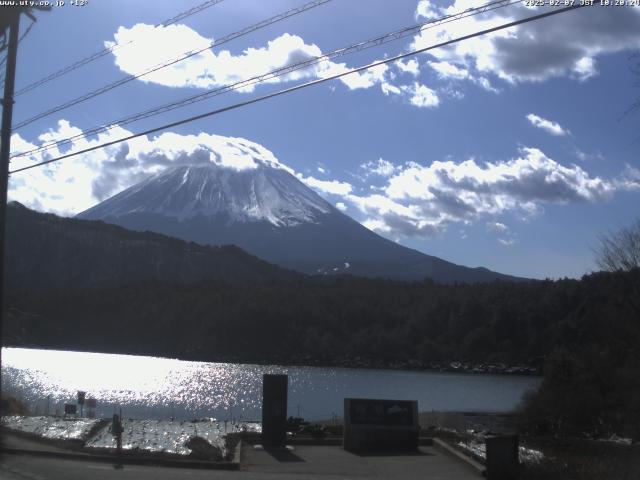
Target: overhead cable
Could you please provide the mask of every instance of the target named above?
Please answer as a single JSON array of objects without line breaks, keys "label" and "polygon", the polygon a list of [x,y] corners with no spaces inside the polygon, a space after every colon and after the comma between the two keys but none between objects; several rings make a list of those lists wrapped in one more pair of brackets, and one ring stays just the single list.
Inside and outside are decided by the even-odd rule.
[{"label": "overhead cable", "polygon": [[259,29],[324,4],[332,0],[314,0],[302,6],[294,8],[244,29],[226,36],[216,41],[212,42],[203,48],[186,52],[176,58],[154,66],[141,73],[133,75],[129,75],[109,84],[75,98],[69,101],[38,114],[20,122],[13,126],[14,131],[33,122],[83,102],[147,75],[185,60],[210,49],[221,45]]},{"label": "overhead cable", "polygon": [[331,59],[358,52],[404,38],[417,33],[437,26],[511,5],[520,2],[520,0],[496,0],[484,5],[407,27],[314,57],[287,65],[253,77],[209,90],[141,112],[89,129],[70,137],[45,144],[34,149],[13,154],[11,158],[19,157],[41,152],[64,145],[78,139],[94,135],[131,123],[195,103],[232,91],[238,90],[271,80]]},{"label": "overhead cable", "polygon": [[[75,70],[96,60],[110,53],[116,49],[126,45],[130,45],[133,40],[121,43],[116,43],[89,56],[75,62],[16,91],[14,97],[21,95]],[[208,0],[203,3],[184,12],[180,13],[173,17],[153,26],[157,27],[170,25],[190,16],[200,12],[205,9],[224,1],[225,0]]]},{"label": "overhead cable", "polygon": [[318,79],[252,99],[241,102],[154,128],[116,140],[110,141],[28,166],[16,169],[8,173],[13,174],[59,161],[68,158],[86,153],[171,128],[236,109],[326,82],[385,64],[397,61],[415,54],[422,53],[473,38],[516,26],[581,8],[587,5],[583,4],[556,9],[543,13],[535,15],[463,36],[426,47],[397,55],[393,57],[327,77]]}]

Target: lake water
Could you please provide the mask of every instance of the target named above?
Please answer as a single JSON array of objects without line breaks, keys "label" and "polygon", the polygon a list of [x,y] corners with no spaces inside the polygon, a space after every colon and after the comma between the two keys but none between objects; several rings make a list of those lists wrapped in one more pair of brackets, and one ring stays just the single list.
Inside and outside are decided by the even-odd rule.
[{"label": "lake water", "polygon": [[254,420],[260,418],[263,373],[284,373],[289,375],[289,415],[299,415],[309,420],[331,419],[333,415],[341,416],[344,397],[385,398],[418,400],[419,411],[464,411],[501,412],[513,410],[526,391],[537,387],[541,381],[540,377],[335,368],[268,366],[257,365],[194,362],[152,357],[15,348],[2,348],[2,390],[24,399],[32,413],[62,412],[64,402],[75,402],[76,392],[82,390],[97,400],[97,416],[110,416],[121,408],[124,417],[165,419],[173,416],[178,419],[212,417],[221,420]]}]

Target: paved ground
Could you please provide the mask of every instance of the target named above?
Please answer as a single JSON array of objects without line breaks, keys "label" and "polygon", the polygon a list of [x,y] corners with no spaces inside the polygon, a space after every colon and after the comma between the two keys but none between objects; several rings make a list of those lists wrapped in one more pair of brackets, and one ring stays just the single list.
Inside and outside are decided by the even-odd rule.
[{"label": "paved ground", "polygon": [[360,479],[365,478],[395,479],[468,480],[482,478],[478,473],[460,461],[432,447],[420,447],[419,453],[404,455],[358,455],[347,452],[340,447],[326,446],[296,446],[294,450],[288,452],[255,450],[249,445],[243,449],[242,463],[245,470],[251,472],[275,473],[281,477],[317,479],[322,478]]},{"label": "paved ground", "polygon": [[230,480],[271,480],[287,478],[305,480],[340,480],[371,478],[387,479],[474,480],[482,477],[458,461],[430,448],[421,448],[421,455],[363,457],[349,454],[337,447],[301,447],[288,454],[260,452],[250,452],[241,471],[227,471],[180,469],[165,467],[135,466],[128,465],[122,466],[78,460],[68,460],[31,456],[4,454],[0,460],[0,480],[83,480],[89,478],[93,480],[132,480],[209,479]]},{"label": "paved ground", "polygon": [[77,460],[69,460],[53,458],[21,455],[5,454],[0,460],[0,479],[5,480],[161,480],[188,479],[198,480],[202,479],[219,480],[233,479],[238,480],[269,480],[278,478],[277,475],[271,476],[245,476],[243,472],[234,472],[210,470],[201,470],[178,468],[127,465],[121,466],[91,461]]},{"label": "paved ground", "polygon": [[[0,479],[5,480],[125,480],[134,479],[147,480],[184,479],[257,480],[288,479],[313,480],[384,479],[477,480],[482,478],[476,471],[464,463],[433,447],[421,447],[419,453],[410,455],[375,455],[365,456],[352,454],[337,446],[297,446],[291,451],[274,451],[256,450],[250,445],[245,445],[242,452],[241,471],[204,470],[179,468],[112,464],[80,459],[74,460],[33,455],[7,454],[0,455]],[[65,452],[61,449],[22,438],[7,435],[4,439],[6,447]]]}]

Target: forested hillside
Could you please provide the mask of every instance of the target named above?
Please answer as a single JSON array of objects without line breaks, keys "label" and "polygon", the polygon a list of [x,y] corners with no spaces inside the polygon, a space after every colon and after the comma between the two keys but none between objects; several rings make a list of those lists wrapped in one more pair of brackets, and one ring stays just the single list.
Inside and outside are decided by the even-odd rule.
[{"label": "forested hillside", "polygon": [[64,288],[80,288],[102,285],[122,285],[153,281],[177,283],[192,283],[201,281],[222,280],[229,282],[257,282],[294,278],[300,275],[270,264],[251,255],[233,245],[216,247],[204,246],[149,232],[136,232],[98,221],[77,220],[33,211],[13,201],[7,208],[7,280],[10,288],[46,289],[51,287]]},{"label": "forested hillside", "polygon": [[313,364],[429,367],[438,362],[462,361],[543,366],[543,357],[556,349],[588,344],[603,345],[622,353],[638,347],[640,337],[639,304],[640,272],[636,270],[626,273],[600,273],[573,280],[443,286],[431,282],[407,283],[349,277],[327,278],[303,278],[282,282],[242,284],[206,283],[190,285],[151,284],[93,289],[62,289],[46,292],[14,291],[8,301],[14,312],[7,325],[7,338],[15,345],[158,355],[203,360],[224,360]]}]

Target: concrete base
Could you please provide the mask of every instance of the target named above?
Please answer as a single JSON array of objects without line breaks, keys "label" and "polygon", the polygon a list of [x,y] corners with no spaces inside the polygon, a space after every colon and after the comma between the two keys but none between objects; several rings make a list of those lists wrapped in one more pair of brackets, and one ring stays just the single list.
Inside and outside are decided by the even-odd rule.
[{"label": "concrete base", "polygon": [[295,452],[284,452],[280,455],[263,450],[246,449],[242,463],[243,478],[252,478],[253,473],[258,478],[289,478],[297,480],[311,480],[351,478],[376,478],[388,480],[480,480],[484,478],[477,472],[468,467],[465,463],[431,447],[420,447],[415,453],[366,455],[356,455],[336,446],[297,446]]},{"label": "concrete base", "polygon": [[350,428],[349,435],[345,435],[343,445],[344,449],[352,452],[401,451],[416,451],[418,448],[419,430],[417,428],[413,429],[387,427],[355,426]]}]

